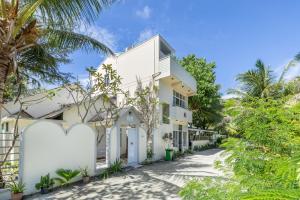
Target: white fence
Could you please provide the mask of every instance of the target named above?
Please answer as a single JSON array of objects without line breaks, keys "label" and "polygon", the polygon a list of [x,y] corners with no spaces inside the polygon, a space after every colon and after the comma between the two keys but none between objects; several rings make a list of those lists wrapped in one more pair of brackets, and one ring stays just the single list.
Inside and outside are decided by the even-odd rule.
[{"label": "white fence", "polygon": [[67,130],[64,130],[63,127],[53,121],[41,120],[30,125],[26,128],[21,137],[20,174],[21,180],[25,183],[26,187],[25,193],[28,194],[36,192],[35,185],[40,179],[40,177],[50,173],[50,177],[56,177],[55,171],[60,168],[69,169],[73,170],[87,167],[91,175],[95,175],[96,165],[96,133],[88,125],[82,124],[78,124],[74,125]]}]

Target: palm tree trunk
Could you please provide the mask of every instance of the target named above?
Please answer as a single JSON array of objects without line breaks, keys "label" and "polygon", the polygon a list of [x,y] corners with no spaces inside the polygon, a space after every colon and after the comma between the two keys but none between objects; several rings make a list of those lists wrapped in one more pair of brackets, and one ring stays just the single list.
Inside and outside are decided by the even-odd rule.
[{"label": "palm tree trunk", "polygon": [[4,94],[5,84],[7,79],[8,71],[8,64],[4,64],[9,62],[5,62],[5,60],[2,60],[0,56],[1,61],[0,59],[0,109],[2,109],[2,106],[4,102]]}]

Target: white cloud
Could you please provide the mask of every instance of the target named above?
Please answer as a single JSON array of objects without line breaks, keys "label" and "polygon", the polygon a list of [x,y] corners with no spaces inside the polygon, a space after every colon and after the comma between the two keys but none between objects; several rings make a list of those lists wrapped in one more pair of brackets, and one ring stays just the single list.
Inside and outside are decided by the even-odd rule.
[{"label": "white cloud", "polygon": [[82,34],[87,35],[101,42],[113,50],[113,51],[117,49],[117,43],[116,36],[111,32],[105,28],[94,25],[86,25],[83,23],[80,24],[78,32]]},{"label": "white cloud", "polygon": [[138,42],[142,42],[150,38],[156,34],[156,31],[152,29],[146,29],[142,31],[141,31],[138,38]]},{"label": "white cloud", "polygon": [[146,19],[150,18],[151,14],[151,10],[149,6],[146,5],[142,10],[138,10],[136,11],[136,15],[144,19]]}]

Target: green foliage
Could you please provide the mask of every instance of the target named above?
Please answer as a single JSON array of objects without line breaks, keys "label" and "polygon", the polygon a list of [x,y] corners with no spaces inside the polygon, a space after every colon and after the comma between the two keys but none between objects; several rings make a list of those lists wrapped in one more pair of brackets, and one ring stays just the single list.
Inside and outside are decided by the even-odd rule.
[{"label": "green foliage", "polygon": [[189,55],[183,58],[179,63],[196,79],[197,83],[197,94],[189,98],[189,106],[193,111],[193,125],[205,129],[215,126],[219,122],[220,122],[222,118],[221,111],[222,107],[220,95],[219,90],[220,86],[215,83],[216,79],[215,70],[216,66],[215,63],[209,63],[203,58],[198,58],[194,55]]},{"label": "green foliage", "polygon": [[53,178],[50,178],[50,174],[48,173],[47,175],[43,176],[41,176],[40,181],[40,182],[35,185],[35,188],[38,190],[44,188],[44,189],[48,189],[52,187],[53,187],[54,183],[55,183]]},{"label": "green foliage", "polygon": [[122,172],[122,161],[120,160],[116,160],[111,166],[103,171],[100,175],[100,177],[105,179],[109,177],[110,175],[120,172]]},{"label": "green foliage", "polygon": [[86,167],[81,169],[80,168],[80,173],[82,177],[89,177],[88,168]]},{"label": "green foliage", "polygon": [[9,186],[10,189],[12,193],[16,194],[19,193],[23,193],[25,190],[25,184],[20,181],[19,182],[13,181],[12,182]]},{"label": "green foliage", "polygon": [[184,199],[300,199],[300,193],[299,187],[300,179],[300,170],[299,166],[300,160],[300,127],[299,106],[287,107],[284,100],[278,100],[256,98],[249,101],[241,101],[242,108],[237,116],[233,119],[238,133],[238,137],[229,137],[221,146],[226,148],[227,156],[224,164],[217,162],[218,167],[224,170],[224,172],[233,171],[233,175],[228,175],[229,180],[209,180],[212,184],[195,181],[187,184],[182,190],[180,194]]},{"label": "green foliage", "polygon": [[79,175],[80,173],[80,171],[78,170],[62,169],[58,169],[56,172],[56,174],[60,177],[55,178],[55,180],[59,182],[60,185],[65,185],[70,183],[72,179],[73,179]]},{"label": "green foliage", "polygon": [[153,152],[152,149],[148,148],[147,151],[147,159],[150,160],[151,160],[153,156]]},{"label": "green foliage", "polygon": [[254,97],[269,97],[271,92],[271,87],[274,82],[274,75],[273,77],[272,72],[261,60],[257,60],[255,65],[255,69],[248,70],[247,72],[240,74],[237,76],[237,80],[241,83],[242,83],[242,90],[248,95]]}]

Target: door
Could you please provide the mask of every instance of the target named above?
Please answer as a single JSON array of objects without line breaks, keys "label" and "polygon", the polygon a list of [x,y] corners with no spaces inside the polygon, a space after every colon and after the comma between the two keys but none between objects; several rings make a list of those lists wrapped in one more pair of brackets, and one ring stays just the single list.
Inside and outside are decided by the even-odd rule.
[{"label": "door", "polygon": [[178,135],[179,139],[179,151],[182,151],[182,125],[179,125],[179,137]]},{"label": "door", "polygon": [[128,165],[134,165],[138,164],[138,138],[137,129],[135,128],[129,128],[128,131]]}]

